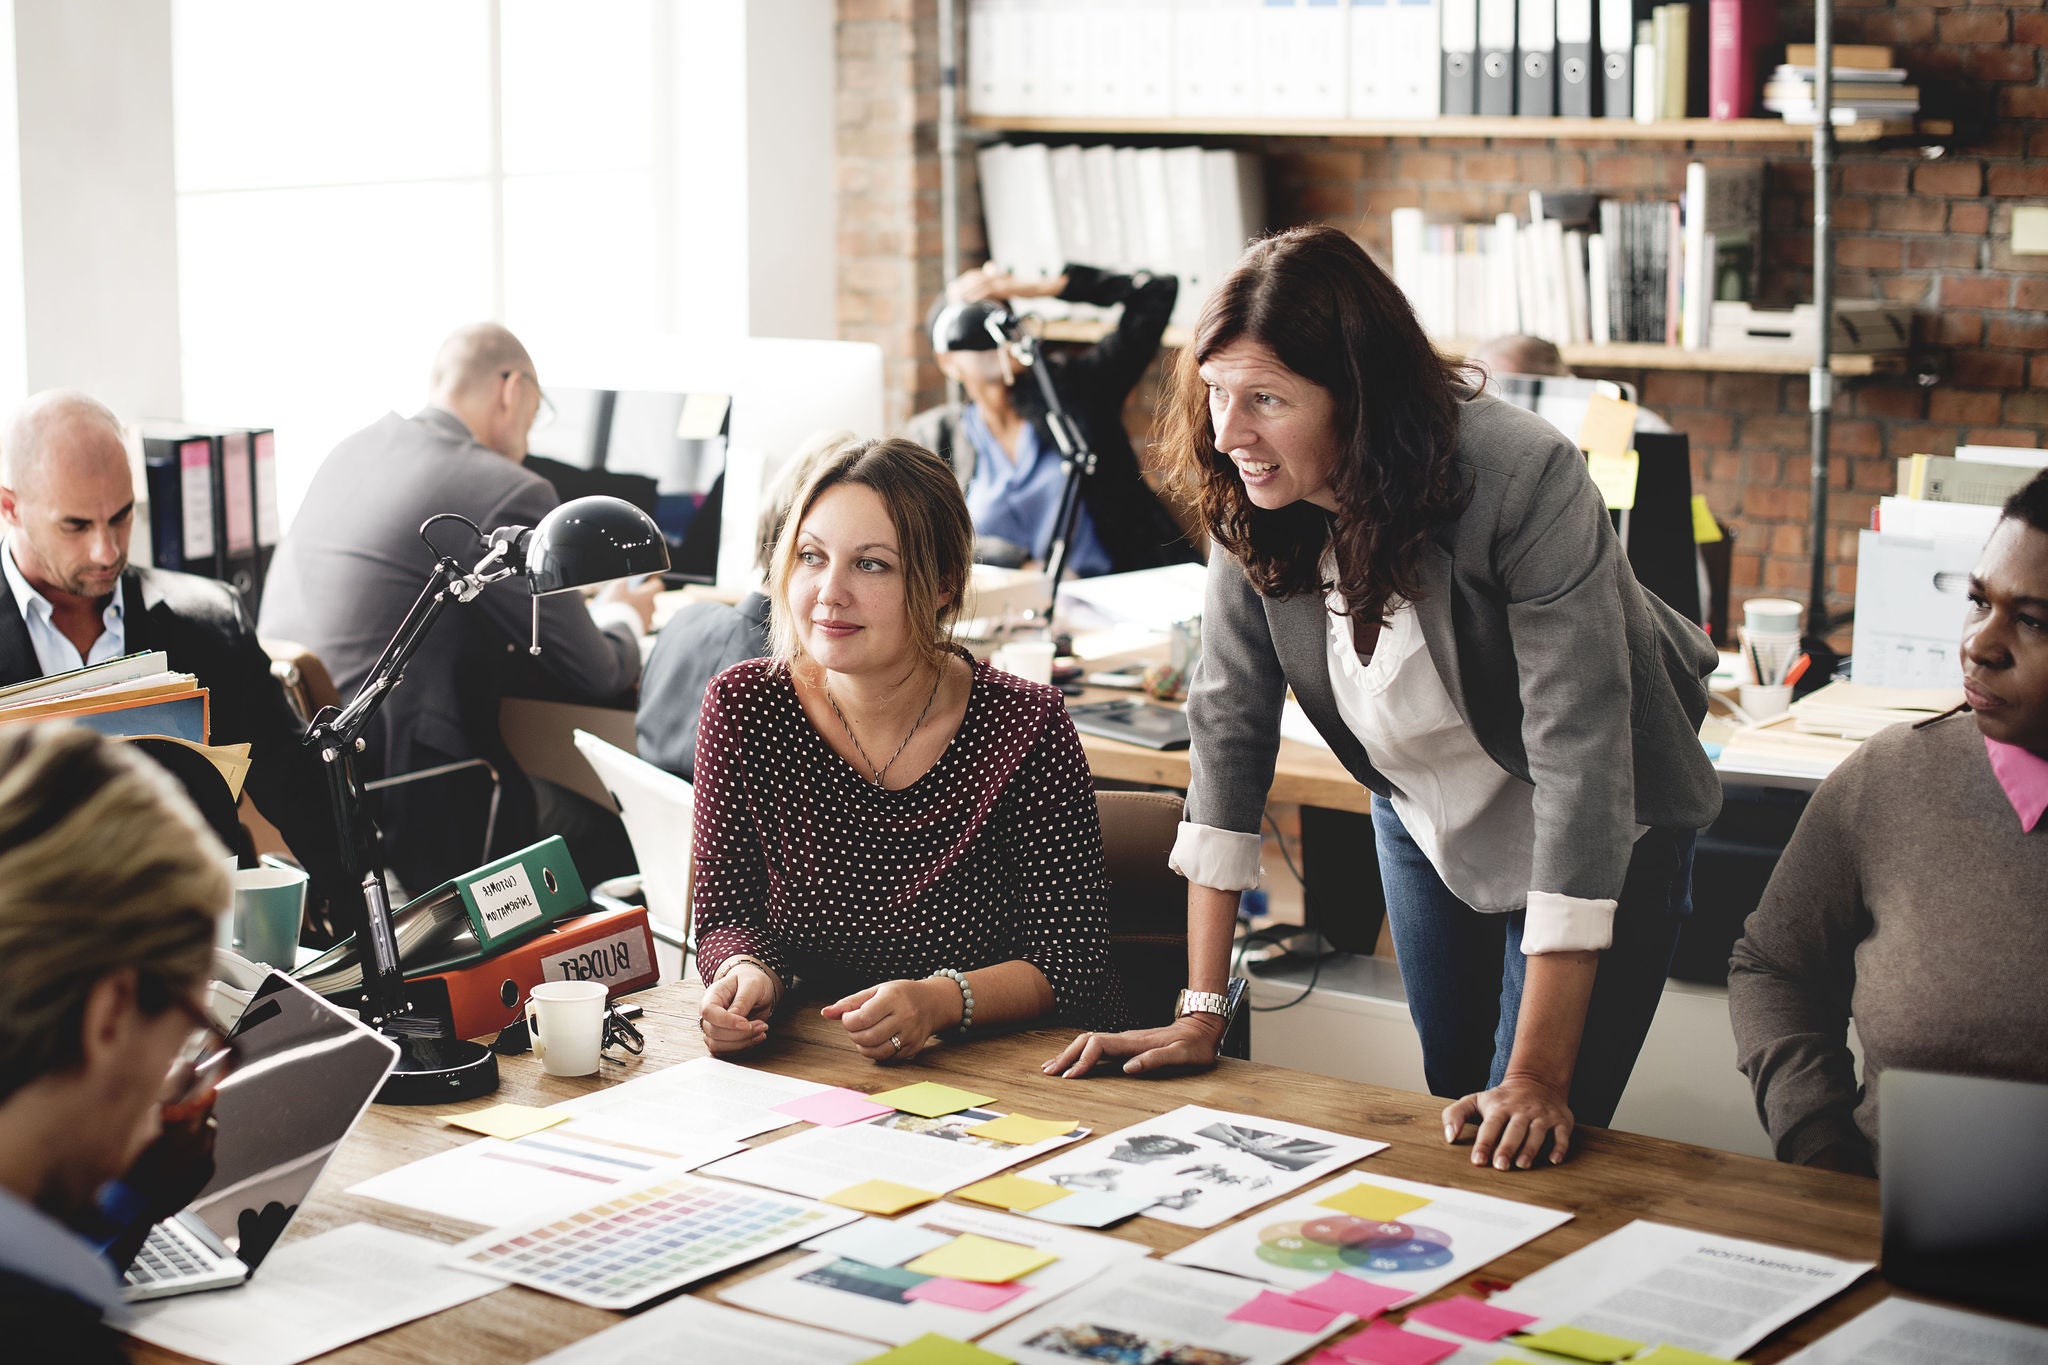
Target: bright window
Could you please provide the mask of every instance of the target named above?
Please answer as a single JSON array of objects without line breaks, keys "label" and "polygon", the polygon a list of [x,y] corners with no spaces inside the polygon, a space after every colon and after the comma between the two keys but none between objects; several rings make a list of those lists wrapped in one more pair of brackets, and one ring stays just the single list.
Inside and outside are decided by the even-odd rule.
[{"label": "bright window", "polygon": [[[735,155],[737,120],[680,126],[680,28],[703,8],[689,0],[361,0],[337,7],[289,0],[173,0],[174,96],[184,408],[194,419],[273,425],[278,432],[280,502],[288,523],[317,464],[339,439],[393,409],[412,412],[424,401],[425,374],[438,341],[463,322],[500,317],[542,355],[592,337],[688,331],[698,336],[745,334],[745,298],[718,263],[744,258],[744,243],[719,239],[718,219],[678,217],[686,168]],[[692,68],[689,107],[743,108],[743,63]],[[745,232],[744,213],[721,215],[727,235]]]}]

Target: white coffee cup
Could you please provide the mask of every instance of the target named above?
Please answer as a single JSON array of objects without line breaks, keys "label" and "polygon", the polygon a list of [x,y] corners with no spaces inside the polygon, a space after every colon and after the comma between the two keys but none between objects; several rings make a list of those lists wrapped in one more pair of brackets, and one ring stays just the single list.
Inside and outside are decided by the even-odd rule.
[{"label": "white coffee cup", "polygon": [[1743,601],[1744,627],[1753,635],[1799,634],[1802,608],[1798,602],[1781,598],[1757,597]]},{"label": "white coffee cup", "polygon": [[604,983],[591,981],[544,982],[532,988],[524,1009],[533,1051],[549,1075],[569,1077],[590,1075],[597,1072],[608,990]]},{"label": "white coffee cup", "polygon": [[1739,704],[1752,719],[1759,721],[1782,714],[1789,709],[1794,689],[1789,685],[1767,685],[1744,681],[1738,688]]},{"label": "white coffee cup", "polygon": [[1025,680],[1042,684],[1051,683],[1055,649],[1050,641],[1024,640],[1010,642],[999,649],[992,661],[996,667]]}]

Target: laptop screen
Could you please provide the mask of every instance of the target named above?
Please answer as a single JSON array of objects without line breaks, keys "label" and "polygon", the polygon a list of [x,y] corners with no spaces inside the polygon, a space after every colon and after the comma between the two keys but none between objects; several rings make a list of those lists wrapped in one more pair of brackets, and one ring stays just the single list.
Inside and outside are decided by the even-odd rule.
[{"label": "laptop screen", "polygon": [[236,1069],[221,1083],[214,1112],[218,1122],[214,1175],[188,1208],[252,1269],[265,1257],[318,1179],[329,1158],[363,1113],[397,1060],[397,1045],[275,970],[257,990],[232,1031],[242,1053]]}]

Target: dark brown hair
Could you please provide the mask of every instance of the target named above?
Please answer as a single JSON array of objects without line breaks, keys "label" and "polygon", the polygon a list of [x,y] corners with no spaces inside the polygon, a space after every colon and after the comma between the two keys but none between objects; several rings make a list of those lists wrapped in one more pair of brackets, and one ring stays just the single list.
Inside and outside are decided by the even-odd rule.
[{"label": "dark brown hair", "polygon": [[913,623],[923,623],[928,633],[911,644],[924,662],[937,663],[952,651],[952,628],[963,606],[972,564],[973,525],[955,472],[943,459],[913,440],[895,438],[858,441],[817,456],[784,521],[771,564],[771,655],[785,664],[793,663],[801,653],[800,632],[789,603],[789,587],[803,521],[824,491],[842,483],[870,487],[885,504],[898,540],[908,616]]},{"label": "dark brown hair", "polygon": [[[1476,388],[1464,370],[1435,351],[1401,291],[1350,236],[1330,226],[1309,226],[1281,232],[1253,244],[1207,302],[1178,363],[1172,392],[1162,403],[1169,474],[1175,490],[1196,508],[1206,531],[1241,561],[1251,584],[1269,597],[1328,590],[1319,565],[1326,544],[1335,543],[1339,590],[1350,614],[1381,622],[1391,596],[1414,600],[1420,592],[1419,562],[1431,536],[1460,513],[1467,495],[1452,473],[1460,400]],[[1340,508],[1334,519],[1306,501],[1267,512],[1250,502],[1232,460],[1218,450],[1200,365],[1239,339],[1263,345],[1291,371],[1332,394],[1338,451],[1329,479]]]}]

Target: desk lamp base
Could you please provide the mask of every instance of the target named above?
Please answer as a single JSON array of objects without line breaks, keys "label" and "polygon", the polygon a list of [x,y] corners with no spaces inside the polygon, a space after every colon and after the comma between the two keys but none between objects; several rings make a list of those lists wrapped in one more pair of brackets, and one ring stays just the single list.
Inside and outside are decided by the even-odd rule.
[{"label": "desk lamp base", "polygon": [[456,1039],[422,1038],[391,1035],[402,1049],[397,1065],[376,1096],[376,1103],[390,1105],[417,1105],[446,1103],[489,1095],[499,1088],[499,1076],[496,1055],[484,1044]]}]

